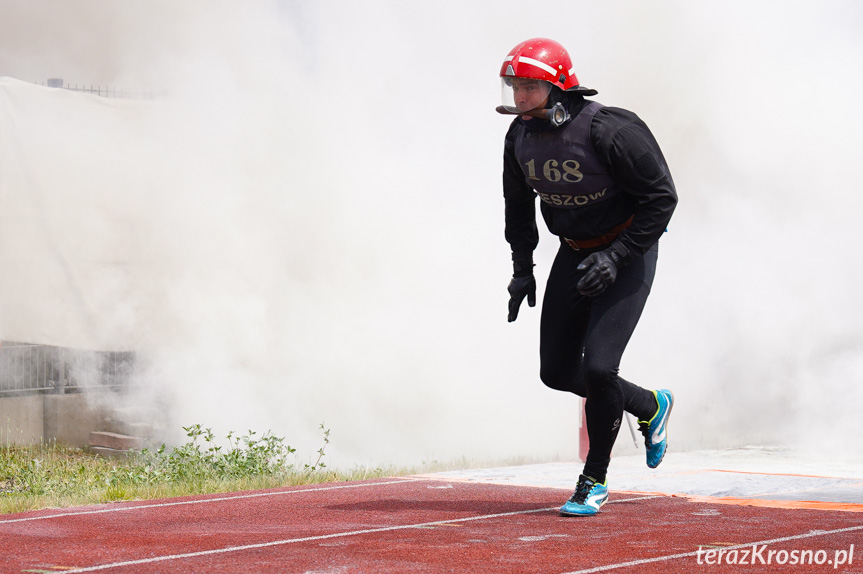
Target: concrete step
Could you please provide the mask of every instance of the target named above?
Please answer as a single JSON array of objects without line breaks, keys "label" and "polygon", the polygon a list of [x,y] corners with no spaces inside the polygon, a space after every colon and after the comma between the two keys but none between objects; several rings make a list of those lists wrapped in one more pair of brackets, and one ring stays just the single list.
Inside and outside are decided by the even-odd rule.
[{"label": "concrete step", "polygon": [[142,437],[146,439],[153,437],[155,433],[155,429],[153,423],[143,422],[130,422],[118,419],[106,418],[103,423],[102,431],[131,436]]},{"label": "concrete step", "polygon": [[100,448],[109,449],[117,451],[140,450],[144,448],[146,442],[143,438],[111,432],[99,431],[94,431],[89,433],[89,445],[95,449]]}]

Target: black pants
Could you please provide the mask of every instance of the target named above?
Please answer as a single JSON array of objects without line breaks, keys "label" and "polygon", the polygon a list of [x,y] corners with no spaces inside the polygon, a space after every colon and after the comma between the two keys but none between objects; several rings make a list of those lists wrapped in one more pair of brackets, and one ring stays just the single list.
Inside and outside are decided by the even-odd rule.
[{"label": "black pants", "polygon": [[618,271],[617,280],[601,295],[591,298],[578,293],[575,286],[584,273],[575,268],[592,252],[575,250],[562,243],[549,275],[542,307],[540,340],[541,378],[545,385],[557,390],[566,391],[586,398],[585,410],[590,447],[583,473],[602,481],[606,475],[612,448],[621,424],[624,410],[636,416],[638,420],[649,420],[655,413],[657,406],[653,393],[618,377],[618,370],[623,353],[639,320],[653,282],[659,248],[655,244],[649,251]]}]

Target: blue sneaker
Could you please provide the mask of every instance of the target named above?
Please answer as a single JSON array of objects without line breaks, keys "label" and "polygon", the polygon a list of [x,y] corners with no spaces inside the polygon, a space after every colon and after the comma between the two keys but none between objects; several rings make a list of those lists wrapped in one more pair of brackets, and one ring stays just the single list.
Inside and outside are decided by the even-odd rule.
[{"label": "blue sneaker", "polygon": [[645,438],[647,467],[656,468],[662,461],[667,449],[667,424],[674,401],[673,394],[667,389],[653,391],[658,405],[657,411],[649,421],[638,421],[640,430]]},{"label": "blue sneaker", "polygon": [[601,484],[582,474],[579,478],[575,491],[571,498],[559,510],[561,516],[584,516],[593,515],[597,513],[599,509],[608,499],[607,478],[606,482]]}]

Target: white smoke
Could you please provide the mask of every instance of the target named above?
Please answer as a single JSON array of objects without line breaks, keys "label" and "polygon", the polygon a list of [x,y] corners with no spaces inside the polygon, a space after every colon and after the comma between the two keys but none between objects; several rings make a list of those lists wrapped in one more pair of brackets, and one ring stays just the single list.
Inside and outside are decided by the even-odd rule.
[{"label": "white smoke", "polygon": [[[857,448],[845,439],[859,431],[861,304],[856,292],[862,268],[854,254],[855,166],[863,125],[853,101],[861,82],[853,71],[863,46],[856,33],[863,14],[852,2],[728,2],[711,7],[679,1],[546,2],[537,10],[516,2],[419,5],[392,1],[307,3],[298,1],[210,2],[76,0],[63,3],[0,0],[0,74],[31,81],[63,76],[67,81],[167,91],[136,134],[123,134],[135,154],[123,159],[158,184],[128,195],[139,228],[134,253],[140,262],[117,328],[150,361],[145,381],[149,394],[168,404],[173,425],[200,423],[218,430],[272,429],[308,453],[320,447],[319,422],[332,429],[331,464],[417,462],[431,459],[575,456],[579,400],[545,389],[538,379],[538,309],[523,309],[516,324],[505,323],[509,268],[500,185],[502,143],[508,120],[496,114],[500,59],[521,39],[552,36],[570,49],[581,83],[599,90],[598,102],[632,109],[648,122],[668,158],[682,201],[661,246],[660,264],[651,300],[622,365],[622,375],[645,387],[672,387],[678,398],[672,429],[672,449],[800,441],[799,427],[845,449]],[[537,255],[538,280],[544,283],[557,243],[545,233]]]}]

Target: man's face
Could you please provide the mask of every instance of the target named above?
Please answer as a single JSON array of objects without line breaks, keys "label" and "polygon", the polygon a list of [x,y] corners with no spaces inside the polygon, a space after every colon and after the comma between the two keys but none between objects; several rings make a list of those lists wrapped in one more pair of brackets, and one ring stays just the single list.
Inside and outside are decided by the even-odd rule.
[{"label": "man's face", "polygon": [[511,79],[511,85],[513,92],[513,99],[516,106],[519,111],[526,112],[544,106],[548,98],[551,87],[547,82],[537,80],[517,78]]}]

